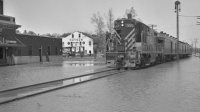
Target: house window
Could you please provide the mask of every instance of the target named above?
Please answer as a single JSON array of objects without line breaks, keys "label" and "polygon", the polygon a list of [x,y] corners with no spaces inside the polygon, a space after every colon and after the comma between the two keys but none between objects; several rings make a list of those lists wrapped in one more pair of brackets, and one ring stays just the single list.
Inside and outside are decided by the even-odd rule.
[{"label": "house window", "polygon": [[82,43],[80,41],[80,47]]},{"label": "house window", "polygon": [[72,38],[74,38],[74,34],[72,34]]},{"label": "house window", "polygon": [[50,45],[49,47],[48,45],[47,50],[48,55],[50,55]]},{"label": "house window", "polygon": [[71,42],[71,46],[73,46],[73,42]]},{"label": "house window", "polygon": [[64,46],[64,42],[62,42],[62,46]]},{"label": "house window", "polygon": [[81,36],[81,34],[79,34],[79,39]]},{"label": "house window", "polygon": [[91,50],[89,50],[89,54],[91,57]]},{"label": "house window", "polygon": [[28,52],[29,56],[32,56],[32,46],[29,46],[28,48]]},{"label": "house window", "polygon": [[89,46],[91,46],[91,41],[89,41]]}]

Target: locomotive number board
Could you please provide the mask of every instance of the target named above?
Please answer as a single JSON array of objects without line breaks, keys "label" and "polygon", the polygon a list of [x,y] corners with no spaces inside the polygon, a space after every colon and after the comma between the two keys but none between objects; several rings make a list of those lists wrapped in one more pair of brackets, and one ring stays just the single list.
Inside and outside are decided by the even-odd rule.
[{"label": "locomotive number board", "polygon": [[132,23],[125,23],[125,27],[134,27],[134,24]]}]

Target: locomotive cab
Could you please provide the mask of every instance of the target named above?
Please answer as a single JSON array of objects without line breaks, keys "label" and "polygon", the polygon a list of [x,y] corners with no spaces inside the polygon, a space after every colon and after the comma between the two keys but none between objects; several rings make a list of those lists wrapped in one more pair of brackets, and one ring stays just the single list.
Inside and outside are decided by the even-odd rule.
[{"label": "locomotive cab", "polygon": [[134,19],[123,19],[116,20],[114,25],[115,37],[115,52],[119,53],[115,55],[123,54],[124,55],[123,62],[123,66],[126,70],[126,68],[135,67],[138,62],[139,53],[138,52],[138,48],[136,44],[139,42],[141,43],[141,37],[138,32],[139,32],[137,27],[136,24],[136,20]]}]

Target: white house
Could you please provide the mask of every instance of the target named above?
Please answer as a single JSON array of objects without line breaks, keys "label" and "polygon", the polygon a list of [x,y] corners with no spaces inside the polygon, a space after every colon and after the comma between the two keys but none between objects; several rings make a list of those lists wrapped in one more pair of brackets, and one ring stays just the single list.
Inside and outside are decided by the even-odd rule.
[{"label": "white house", "polygon": [[94,53],[93,46],[93,39],[81,32],[74,32],[69,35],[63,38],[62,39],[63,54],[73,54],[78,55],[80,54],[89,55]]}]

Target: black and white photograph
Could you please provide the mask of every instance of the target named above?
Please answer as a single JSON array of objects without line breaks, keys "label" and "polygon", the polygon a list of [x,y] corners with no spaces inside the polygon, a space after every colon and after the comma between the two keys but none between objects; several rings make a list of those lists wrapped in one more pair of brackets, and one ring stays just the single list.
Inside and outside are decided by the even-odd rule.
[{"label": "black and white photograph", "polygon": [[0,112],[200,112],[200,0],[0,0]]}]

